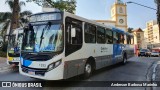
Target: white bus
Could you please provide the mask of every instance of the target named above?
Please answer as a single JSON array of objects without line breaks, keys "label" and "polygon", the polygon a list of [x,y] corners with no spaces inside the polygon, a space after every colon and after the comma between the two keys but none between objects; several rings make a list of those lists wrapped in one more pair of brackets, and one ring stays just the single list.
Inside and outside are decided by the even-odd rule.
[{"label": "white bus", "polygon": [[88,20],[84,18],[65,12],[49,12],[45,13],[40,13],[29,16],[29,23],[27,28],[25,28],[21,54],[21,58],[20,62],[21,64],[19,67],[20,74],[31,77],[48,80],[55,80],[66,79],[78,75],[83,74],[86,78],[90,76],[94,70],[95,70],[111,65],[121,62],[125,64],[128,58],[134,55],[133,36],[128,33],[116,28],[108,27],[102,24],[100,24],[94,21]]},{"label": "white bus", "polygon": [[7,55],[7,64],[10,65],[18,66],[19,65],[20,57],[20,50],[22,42],[23,36],[23,28],[18,28],[14,30],[13,31],[10,35],[6,35],[8,36],[8,40]]}]

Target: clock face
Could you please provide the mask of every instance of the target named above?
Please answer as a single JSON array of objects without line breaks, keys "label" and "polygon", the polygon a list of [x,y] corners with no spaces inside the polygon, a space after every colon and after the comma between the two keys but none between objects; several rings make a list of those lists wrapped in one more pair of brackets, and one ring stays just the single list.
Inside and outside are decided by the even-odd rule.
[{"label": "clock face", "polygon": [[119,21],[121,24],[125,21],[123,19],[119,19]]}]

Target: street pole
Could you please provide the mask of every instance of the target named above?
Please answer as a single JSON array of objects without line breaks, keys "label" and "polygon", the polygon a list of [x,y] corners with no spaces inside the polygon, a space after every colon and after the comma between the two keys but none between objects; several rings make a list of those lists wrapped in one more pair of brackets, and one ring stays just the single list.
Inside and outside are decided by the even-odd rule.
[{"label": "street pole", "polygon": [[[157,5],[157,21],[159,29],[159,35],[160,33],[160,0],[154,0],[154,1]],[[160,36],[159,39],[160,41]]]}]

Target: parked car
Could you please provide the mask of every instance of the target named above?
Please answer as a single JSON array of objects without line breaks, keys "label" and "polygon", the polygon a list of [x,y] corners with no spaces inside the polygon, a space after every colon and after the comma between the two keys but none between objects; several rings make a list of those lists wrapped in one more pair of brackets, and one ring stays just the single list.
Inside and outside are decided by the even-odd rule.
[{"label": "parked car", "polygon": [[159,52],[152,52],[151,55],[152,56],[154,57],[155,56],[159,57]]},{"label": "parked car", "polygon": [[148,57],[149,56],[150,58],[151,53],[149,49],[141,49],[138,55],[139,56],[147,56]]}]

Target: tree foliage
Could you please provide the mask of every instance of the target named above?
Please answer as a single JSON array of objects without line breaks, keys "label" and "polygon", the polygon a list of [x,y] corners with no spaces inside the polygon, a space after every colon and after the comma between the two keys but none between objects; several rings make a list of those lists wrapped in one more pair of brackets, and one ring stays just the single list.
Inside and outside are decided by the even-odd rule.
[{"label": "tree foliage", "polygon": [[[6,0],[5,3],[6,4],[8,4],[11,11],[13,12],[14,4],[14,0]],[[18,7],[19,10],[17,11],[21,11],[21,7],[26,5],[24,1],[20,1]]]},{"label": "tree foliage", "polygon": [[34,2],[40,6],[43,6],[44,4],[44,1],[48,2],[46,3],[45,4],[47,4],[53,8],[56,8],[62,11],[64,11],[64,10],[71,13],[74,13],[76,9],[76,0],[26,0],[28,2]]},{"label": "tree foliage", "polygon": [[[13,10],[14,0],[6,0],[5,4],[8,4],[10,8],[11,12],[0,12],[0,24],[2,24],[2,26],[0,30],[0,36],[2,36],[4,42],[5,40],[5,36],[9,27],[11,23],[12,13],[13,15]],[[27,15],[29,15],[33,13],[29,11],[27,11],[19,12],[21,11],[21,7],[24,6],[25,6],[25,2],[21,1],[20,1],[18,6],[19,8],[18,12],[19,11],[18,13],[20,14],[19,19],[20,20],[22,21],[20,22],[18,22],[22,25],[25,23],[27,22],[22,22],[25,20],[21,20],[21,18]]]},{"label": "tree foliage", "polygon": [[132,33],[133,28],[129,27],[127,32]]}]

